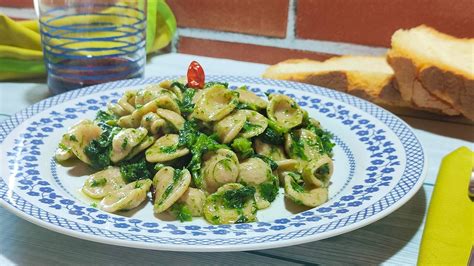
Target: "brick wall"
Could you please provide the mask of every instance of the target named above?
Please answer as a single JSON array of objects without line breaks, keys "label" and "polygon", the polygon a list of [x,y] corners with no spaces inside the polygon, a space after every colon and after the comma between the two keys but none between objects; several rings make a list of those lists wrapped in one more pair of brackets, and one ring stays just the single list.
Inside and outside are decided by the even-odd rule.
[{"label": "brick wall", "polygon": [[[171,50],[184,53],[235,59],[272,64],[290,58],[300,58],[325,59],[334,55],[351,54],[364,54],[375,55],[384,54],[390,45],[390,37],[395,30],[425,24],[458,37],[474,37],[474,0],[469,0],[167,0],[176,15],[179,28]],[[19,19],[35,18],[32,6],[33,0],[0,0],[0,12]]]},{"label": "brick wall", "polygon": [[324,59],[334,55],[351,54],[364,54],[375,55],[384,54],[389,46],[392,33],[399,28],[408,28],[424,24],[431,26],[443,32],[459,37],[474,37],[474,0],[302,0],[167,0],[177,17],[179,29],[173,48],[178,52],[209,56],[235,59],[272,64],[290,58],[303,58]]}]

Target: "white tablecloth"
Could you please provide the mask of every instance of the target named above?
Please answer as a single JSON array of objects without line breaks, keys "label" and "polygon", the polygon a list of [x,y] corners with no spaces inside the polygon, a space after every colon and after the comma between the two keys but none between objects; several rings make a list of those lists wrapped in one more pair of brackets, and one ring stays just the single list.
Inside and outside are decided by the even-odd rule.
[{"label": "white tablecloth", "polygon": [[[428,173],[423,187],[410,201],[398,210],[379,221],[350,233],[324,240],[296,246],[259,251],[226,253],[186,253],[143,250],[104,245],[74,238],[46,230],[23,220],[0,207],[0,265],[31,264],[47,265],[56,264],[145,264],[155,263],[170,264],[213,264],[217,263],[246,264],[278,263],[293,264],[310,263],[333,264],[342,263],[377,264],[381,263],[392,264],[411,264],[416,263],[426,213],[441,159],[446,154],[463,145],[473,148],[474,135],[474,126],[407,117],[401,117],[412,126],[424,146],[428,156]],[[260,76],[267,65],[179,54],[167,54],[153,57],[146,66],[146,76],[169,75],[184,74],[190,61],[197,60],[203,65],[207,74],[219,74],[249,76]],[[48,90],[43,80],[0,83],[0,121],[28,106],[48,97]]]}]

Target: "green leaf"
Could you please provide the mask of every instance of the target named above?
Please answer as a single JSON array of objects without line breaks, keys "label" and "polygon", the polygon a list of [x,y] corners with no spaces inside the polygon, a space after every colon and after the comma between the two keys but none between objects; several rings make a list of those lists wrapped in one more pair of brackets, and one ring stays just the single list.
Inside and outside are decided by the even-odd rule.
[{"label": "green leaf", "polygon": [[223,204],[225,208],[230,209],[241,209],[248,200],[253,198],[256,191],[254,187],[247,186],[234,190],[228,190],[223,193]]},{"label": "green leaf", "polygon": [[183,203],[181,202],[177,202],[171,206],[170,210],[172,214],[173,215],[182,222],[186,221],[190,221],[192,220],[192,216],[191,212],[187,206]]},{"label": "green leaf", "polygon": [[252,143],[249,139],[243,138],[238,138],[234,139],[231,145],[232,148],[241,155],[241,158],[244,159],[251,157],[254,153],[254,151],[252,147]]}]

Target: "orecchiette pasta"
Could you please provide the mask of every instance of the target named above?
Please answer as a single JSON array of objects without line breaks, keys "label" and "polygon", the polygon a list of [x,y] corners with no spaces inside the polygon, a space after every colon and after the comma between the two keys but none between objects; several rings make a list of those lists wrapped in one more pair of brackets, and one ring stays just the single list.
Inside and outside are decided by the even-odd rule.
[{"label": "orecchiette pasta", "polygon": [[246,116],[246,121],[241,131],[240,136],[246,138],[251,138],[259,135],[263,133],[267,127],[268,125],[267,119],[262,115],[259,113],[255,111],[249,110],[240,110],[237,112],[243,112]]},{"label": "orecchiette pasta", "polygon": [[235,153],[228,149],[220,149],[215,152],[210,152],[204,155],[203,158],[202,174],[204,177],[204,186],[207,191],[211,193],[215,191],[224,184],[228,183],[232,183],[236,181],[239,174],[238,159]]},{"label": "orecchiette pasta", "polygon": [[160,213],[166,210],[171,206],[185,193],[189,186],[191,181],[191,176],[188,170],[178,170],[168,166],[163,168],[157,172],[153,179],[153,185],[155,189],[155,193],[154,210],[155,213]]},{"label": "orecchiette pasta", "polygon": [[315,207],[327,201],[328,197],[328,192],[327,188],[321,188],[323,187],[315,188],[306,188],[297,183],[292,176],[290,172],[284,172],[284,183],[285,195],[292,200],[297,203],[303,205],[311,207]]},{"label": "orecchiette pasta", "polygon": [[146,150],[146,153],[145,153],[147,161],[152,162],[158,162],[160,163],[170,161],[177,158],[181,157],[189,153],[189,149],[185,148],[178,148],[177,145],[179,140],[179,136],[175,134],[168,134],[163,136],[156,141],[153,146]]},{"label": "orecchiette pasta", "polygon": [[236,90],[239,94],[239,102],[240,102],[247,105],[251,107],[255,106],[257,110],[258,109],[265,109],[267,106],[267,102],[255,94],[251,92],[246,89],[241,87]]},{"label": "orecchiette pasta", "polygon": [[139,145],[142,141],[147,135],[147,130],[144,128],[129,128],[121,130],[117,135],[113,136],[112,145],[112,151],[110,157],[111,161],[115,163],[125,158],[132,150],[135,146]]},{"label": "orecchiette pasta", "polygon": [[203,210],[203,209],[207,195],[207,193],[202,190],[195,188],[189,187],[185,192],[179,199],[180,200],[177,201],[182,203],[187,207],[190,212],[192,216],[197,217],[202,216]]},{"label": "orecchiette pasta", "polygon": [[237,204],[233,204],[229,203],[229,198],[236,194],[248,194],[244,192],[240,192],[244,187],[243,185],[236,183],[229,183],[222,186],[213,194],[207,197],[204,207],[204,216],[206,220],[214,224],[227,224],[241,222],[251,222],[256,220],[256,214],[257,210],[254,199],[251,194],[250,197],[242,196],[243,200]]},{"label": "orecchiette pasta", "polygon": [[267,107],[267,114],[269,118],[277,123],[282,127],[288,129],[294,128],[302,123],[304,114],[296,102],[288,96],[279,94],[271,94],[270,97],[270,101]]},{"label": "orecchiette pasta", "polygon": [[109,167],[104,170],[98,172],[90,176],[83,185],[82,192],[86,195],[92,198],[97,199],[101,199],[105,197],[109,193],[119,189],[126,185],[126,184],[121,175],[119,167]]},{"label": "orecchiette pasta", "polygon": [[122,188],[113,191],[107,194],[101,201],[99,205],[99,208],[105,211],[110,212],[115,212],[121,210],[127,210],[135,208],[139,205],[146,199],[146,195],[150,188],[152,181],[148,179],[131,182]]},{"label": "orecchiette pasta", "polygon": [[84,151],[85,147],[93,140],[99,138],[102,132],[102,129],[92,121],[87,119],[81,121],[70,128],[67,133],[63,135],[58,148],[56,151],[55,157],[58,161],[62,161],[66,160],[70,158],[74,155],[79,159],[85,163],[91,164],[90,159],[86,155]]},{"label": "orecchiette pasta", "polygon": [[73,126],[63,135],[55,155],[56,161],[64,161],[75,156],[98,171],[85,179],[82,189],[83,194],[95,200],[101,200],[98,207],[103,211],[114,212],[135,208],[145,201],[151,189],[154,213],[168,212],[181,221],[188,221],[195,217],[202,216],[211,224],[243,223],[257,221],[256,212],[269,206],[276,200],[281,186],[286,198],[305,206],[314,207],[327,202],[331,176],[334,172],[331,135],[289,96],[274,94],[268,95],[268,102],[244,87],[233,90],[229,89],[227,83],[211,82],[195,85],[185,83],[185,79],[172,81],[167,80],[147,86],[143,89],[126,91],[117,102],[109,103],[106,111],[99,111],[94,121],[83,120]]},{"label": "orecchiette pasta", "polygon": [[193,117],[207,122],[220,120],[233,111],[236,106],[238,102],[238,93],[231,91],[220,85],[216,85],[205,90],[202,93],[196,101],[195,107],[194,111],[192,115]]},{"label": "orecchiette pasta", "polygon": [[222,143],[230,143],[239,133],[243,127],[247,119],[246,113],[238,111],[229,115],[220,121],[215,124],[214,129],[217,135]]}]

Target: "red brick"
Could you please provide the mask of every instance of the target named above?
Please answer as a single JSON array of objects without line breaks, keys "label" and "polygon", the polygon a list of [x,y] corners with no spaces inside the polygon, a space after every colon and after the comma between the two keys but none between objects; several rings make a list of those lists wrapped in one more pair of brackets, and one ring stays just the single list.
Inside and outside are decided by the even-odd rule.
[{"label": "red brick", "polygon": [[324,60],[331,57],[333,55],[311,52],[264,46],[248,44],[235,43],[219,41],[199,39],[186,37],[181,37],[178,46],[178,51],[182,53],[213,57],[231,59],[245,61],[268,64],[274,64],[282,61],[288,59],[307,58],[317,60]]},{"label": "red brick", "polygon": [[289,0],[167,0],[168,3],[176,15],[179,27],[186,27],[207,29],[242,33],[278,37],[286,37],[286,31]]},{"label": "red brick", "polygon": [[470,0],[457,0],[453,1],[443,0],[360,0],[356,1],[340,0],[303,0],[297,2],[296,36],[300,38],[337,41],[389,47],[392,33],[400,28],[409,28],[424,24],[435,28],[440,31],[459,37],[474,37],[474,2]]},{"label": "red brick", "polygon": [[29,8],[34,6],[33,1],[34,0],[0,0],[0,7],[9,7],[22,8],[29,7]]}]

